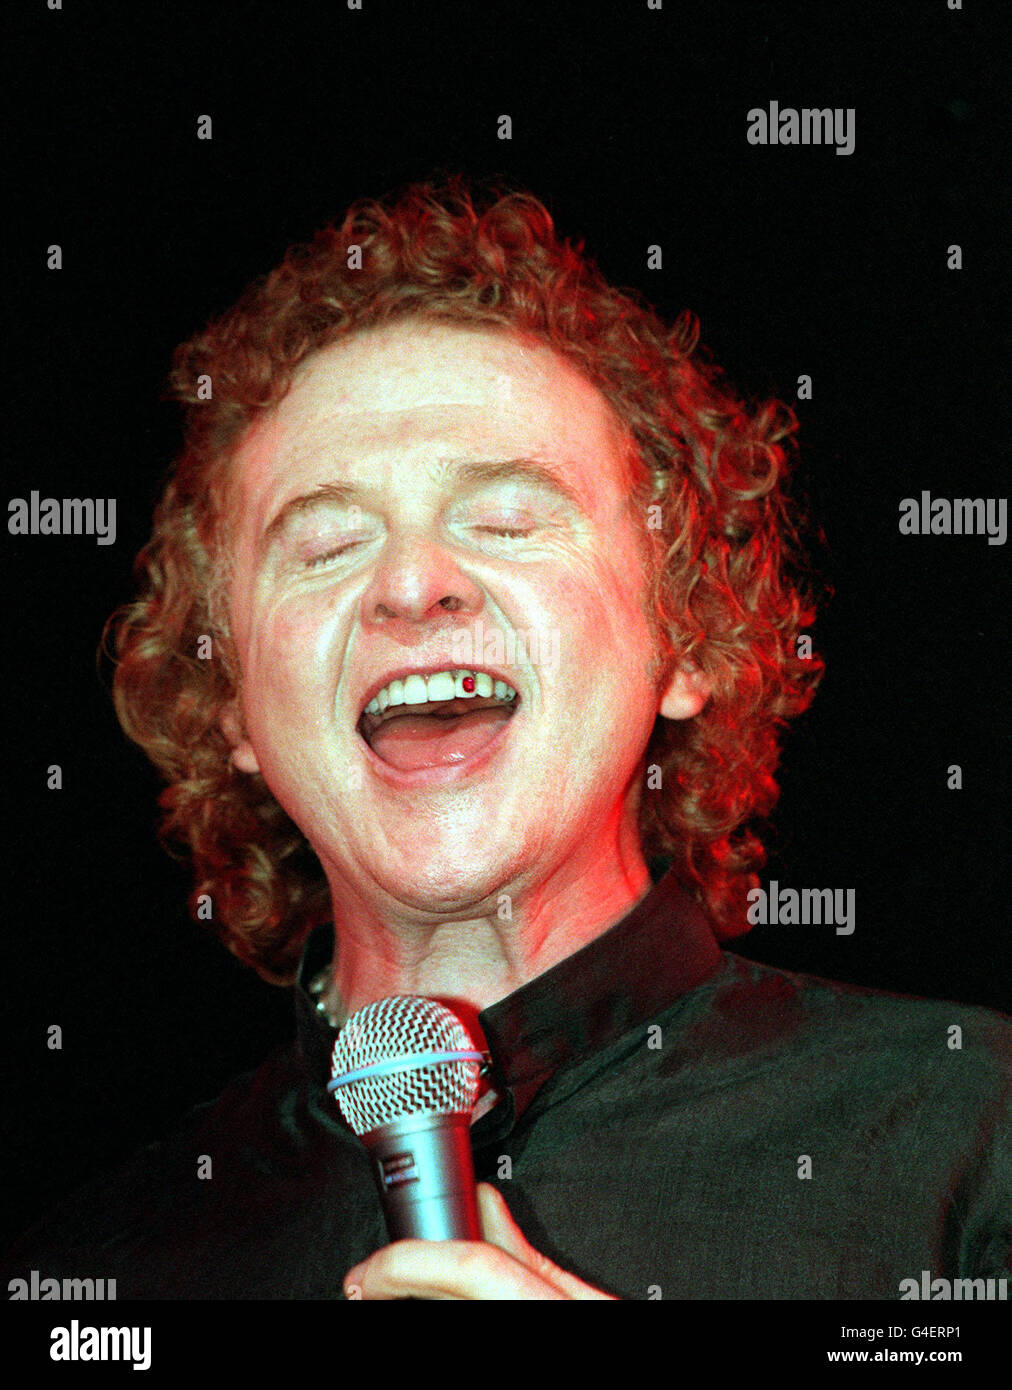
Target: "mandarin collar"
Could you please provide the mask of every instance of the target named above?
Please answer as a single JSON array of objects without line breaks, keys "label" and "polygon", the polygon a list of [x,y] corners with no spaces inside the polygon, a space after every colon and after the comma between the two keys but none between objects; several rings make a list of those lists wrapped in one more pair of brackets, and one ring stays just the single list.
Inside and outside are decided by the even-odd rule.
[{"label": "mandarin collar", "polygon": [[[581,948],[478,1015],[493,1065],[492,1080],[501,1102],[474,1126],[474,1141],[498,1137],[520,1119],[538,1093],[555,1074],[605,1048],[658,1015],[715,973],[721,963],[721,950],[705,914],[669,869],[622,919]],[[334,935],[332,923],[315,928],[304,949],[295,987],[298,1047],[312,1085],[326,1086],[336,1031],[316,1007],[309,985],[333,959]]]}]

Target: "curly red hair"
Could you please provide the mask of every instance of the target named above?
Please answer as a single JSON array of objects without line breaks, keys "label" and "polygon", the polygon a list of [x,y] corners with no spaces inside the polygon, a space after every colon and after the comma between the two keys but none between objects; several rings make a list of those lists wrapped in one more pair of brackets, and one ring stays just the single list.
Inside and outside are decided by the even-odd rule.
[{"label": "curly red hair", "polygon": [[[776,801],[780,732],[786,720],[807,708],[823,672],[819,656],[798,654],[798,638],[815,613],[800,578],[805,560],[786,486],[797,424],[791,409],[776,400],[745,407],[698,344],[698,322],[686,311],[670,330],[634,293],[610,287],[579,245],[558,238],[546,207],[524,192],[472,194],[460,179],[440,185],[414,185],[396,200],[356,202],[342,221],[288,251],[279,267],[247,289],[235,306],[176,351],[169,386],[186,411],[185,446],[155,513],[153,535],[136,560],[141,595],[109,620],[117,660],[113,694],[121,724],[164,774],[162,838],[188,845],[196,869],[193,899],[210,894],[216,928],[231,951],[274,982],[290,982],[307,931],[333,913],[323,872],[302,833],[279,806],[263,779],[236,774],[218,720],[238,681],[227,625],[227,490],[232,453],[249,428],[287,393],[296,367],[313,352],[372,325],[413,317],[531,335],[569,360],[608,400],[632,444],[634,486],[652,578],[649,613],[658,641],[658,670],[675,660],[693,661],[711,681],[712,695],[699,716],[682,722],[658,719],[644,757],[650,774],[639,806],[643,852],[669,861],[725,939],[747,931],[745,899],[765,858],[762,844],[745,823],[768,815]],[[221,660],[201,660],[197,643],[212,634]],[[200,378],[211,378],[214,396],[208,400]]]}]

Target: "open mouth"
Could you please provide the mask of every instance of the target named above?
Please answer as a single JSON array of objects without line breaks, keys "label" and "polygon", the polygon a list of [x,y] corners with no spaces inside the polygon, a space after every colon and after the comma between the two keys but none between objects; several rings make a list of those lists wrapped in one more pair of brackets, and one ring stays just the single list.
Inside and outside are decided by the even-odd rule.
[{"label": "open mouth", "polygon": [[456,767],[475,758],[493,743],[513,716],[520,701],[520,695],[500,681],[490,694],[479,693],[415,703],[391,704],[377,710],[375,698],[357,722],[357,731],[378,759],[395,770],[406,773],[441,767]]}]

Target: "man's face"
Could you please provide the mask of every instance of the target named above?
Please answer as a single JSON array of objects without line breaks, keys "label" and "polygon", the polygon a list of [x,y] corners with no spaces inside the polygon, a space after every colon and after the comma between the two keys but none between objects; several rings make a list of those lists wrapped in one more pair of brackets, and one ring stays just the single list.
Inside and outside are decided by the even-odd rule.
[{"label": "man's face", "polygon": [[[234,760],[243,771],[258,771],[320,856],[333,889],[449,913],[494,897],[506,885],[531,890],[636,846],[637,768],[658,712],[637,519],[630,511],[623,439],[604,398],[558,355],[503,334],[414,322],[373,329],[315,354],[302,365],[290,392],[244,441],[235,460],[231,506],[236,560],[229,607],[242,684]],[[429,697],[418,715],[388,704],[379,726],[362,711],[381,686],[413,672],[448,673],[450,680],[403,687],[408,698]],[[481,699],[486,674],[518,692],[515,700]]]}]

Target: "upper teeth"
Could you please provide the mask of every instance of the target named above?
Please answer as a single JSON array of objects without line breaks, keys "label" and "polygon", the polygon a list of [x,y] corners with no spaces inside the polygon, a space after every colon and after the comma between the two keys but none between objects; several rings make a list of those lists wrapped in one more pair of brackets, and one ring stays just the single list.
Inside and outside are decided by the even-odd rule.
[{"label": "upper teeth", "polygon": [[[494,696],[505,701],[515,698],[517,692],[506,683],[485,673],[466,670],[448,670],[427,676],[412,674],[401,680],[397,678],[381,689],[365,707],[365,713],[375,714],[397,705],[412,705],[458,698],[489,697]],[[469,677],[473,679],[475,688],[467,690],[462,682]]]}]

